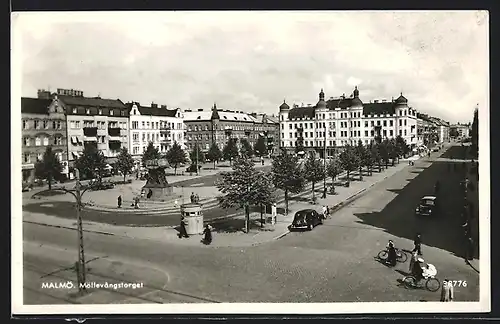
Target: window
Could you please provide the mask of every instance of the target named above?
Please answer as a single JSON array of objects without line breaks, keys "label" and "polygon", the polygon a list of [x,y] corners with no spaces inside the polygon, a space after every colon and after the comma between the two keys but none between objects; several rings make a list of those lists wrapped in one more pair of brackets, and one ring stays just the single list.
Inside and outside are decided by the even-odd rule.
[{"label": "window", "polygon": [[385,119],[383,122],[383,126],[386,127],[387,126],[387,122]]},{"label": "window", "polygon": [[374,126],[374,121],[372,119],[371,124],[371,126]]},{"label": "window", "polygon": [[353,133],[354,132],[350,131],[350,137],[353,137]]},{"label": "window", "polygon": [[404,122],[404,126],[407,126],[407,120],[405,118]]},{"label": "window", "polygon": [[402,120],[399,120],[399,126],[402,126]]},{"label": "window", "polygon": [[41,138],[40,137],[36,137],[35,140],[35,146],[40,146],[41,144]]},{"label": "window", "polygon": [[145,127],[145,123],[146,122],[142,121],[142,129],[146,128]]},{"label": "window", "polygon": [[30,146],[30,138],[26,137],[24,139],[23,137],[23,142],[24,146]]},{"label": "window", "polygon": [[393,120],[390,120],[389,124],[392,128],[393,126]]},{"label": "window", "polygon": [[390,130],[389,133],[392,138],[393,136],[393,130]]},{"label": "window", "polygon": [[146,134],[144,133],[142,133],[142,141],[144,142],[146,139]]},{"label": "window", "polygon": [[374,133],[373,129],[370,133],[371,137],[375,136],[374,135]]},{"label": "window", "polygon": [[62,140],[61,136],[55,136],[54,139],[54,145],[62,145]]},{"label": "window", "polygon": [[383,136],[386,137],[387,136],[387,132],[384,128],[383,132]]},{"label": "window", "polygon": [[86,112],[87,115],[90,114],[90,108],[89,110],[87,107]]},{"label": "window", "polygon": [[147,122],[146,124],[146,128],[149,129],[150,129],[150,122]]},{"label": "window", "polygon": [[404,136],[407,136],[407,130],[405,128],[404,132]]},{"label": "window", "polygon": [[292,138],[293,137],[292,133],[289,133],[289,137]]},{"label": "window", "polygon": [[76,129],[80,129],[80,121],[75,121],[75,127]]},{"label": "window", "polygon": [[159,141],[159,133],[157,133],[156,136],[156,141]]},{"label": "window", "polygon": [[44,120],[43,123],[43,129],[48,129],[49,124],[48,121]]},{"label": "window", "polygon": [[381,124],[380,120],[377,120],[377,126],[380,126]]},{"label": "window", "polygon": [[368,135],[368,131],[365,131],[365,137],[366,137],[370,136]]},{"label": "window", "polygon": [[114,110],[111,109],[109,112],[110,116],[113,116],[114,114]]},{"label": "window", "polygon": [[289,129],[292,129],[292,124],[289,124]]},{"label": "window", "polygon": [[[281,128],[283,131],[284,127],[284,124],[281,124]],[[189,126],[188,130],[190,131],[191,130]]]},{"label": "window", "polygon": [[402,136],[402,130],[399,130],[399,135]]},{"label": "window", "polygon": [[40,129],[40,121],[39,120],[35,120],[34,123],[35,129]]},{"label": "window", "polygon": [[37,155],[37,159],[38,161],[42,161],[43,159],[43,153],[38,153]]},{"label": "window", "polygon": [[72,108],[72,113],[75,114],[77,113],[77,108]]},{"label": "window", "polygon": [[102,109],[99,109],[98,112],[99,115],[102,115]]},{"label": "window", "polygon": [[29,124],[27,120],[24,120],[22,121],[23,125],[23,129],[28,129],[29,128]]},{"label": "window", "polygon": [[138,142],[139,140],[139,133],[133,133],[133,140],[134,142]]},{"label": "window", "polygon": [[283,132],[282,134],[281,132],[281,137],[284,138],[285,137]]},{"label": "window", "polygon": [[29,163],[31,162],[30,155],[29,153],[25,153],[24,156],[24,163]]}]

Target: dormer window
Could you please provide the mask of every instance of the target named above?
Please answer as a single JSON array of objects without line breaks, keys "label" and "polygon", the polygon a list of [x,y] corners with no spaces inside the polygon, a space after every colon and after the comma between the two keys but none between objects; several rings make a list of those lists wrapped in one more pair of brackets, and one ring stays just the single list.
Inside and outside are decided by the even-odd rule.
[{"label": "dormer window", "polygon": [[113,116],[114,115],[114,111],[112,110],[109,111],[110,116]]},{"label": "dormer window", "polygon": [[73,108],[72,111],[73,114],[76,114],[77,112],[77,108]]},{"label": "dormer window", "polygon": [[86,112],[87,115],[90,114],[90,108],[89,110],[87,107]]},{"label": "dormer window", "polygon": [[99,115],[102,115],[102,109],[99,109],[98,112]]}]

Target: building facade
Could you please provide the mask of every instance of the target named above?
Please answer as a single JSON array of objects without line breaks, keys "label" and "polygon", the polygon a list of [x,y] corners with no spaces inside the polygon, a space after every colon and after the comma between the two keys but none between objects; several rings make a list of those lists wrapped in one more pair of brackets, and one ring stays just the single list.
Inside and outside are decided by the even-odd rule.
[{"label": "building facade", "polygon": [[55,99],[64,109],[66,114],[67,134],[67,150],[70,167],[73,167],[76,159],[81,156],[85,146],[90,145],[95,147],[103,153],[108,163],[114,163],[122,147],[128,148],[128,110],[124,103],[118,99],[104,99],[100,97],[84,97],[82,91],[74,90],[58,89]]},{"label": "building facade", "polygon": [[421,144],[427,148],[431,148],[435,146],[435,145],[439,143],[439,139],[438,128],[435,122],[431,117],[426,114],[418,113],[417,118],[418,122],[417,123],[418,129],[417,131],[422,140]]},{"label": "building facade", "polygon": [[269,149],[276,150],[277,134],[277,122],[275,118],[261,114],[251,114],[240,111],[236,111],[219,109],[215,105],[209,110],[198,109],[197,111],[186,110],[184,114],[184,121],[186,129],[186,143],[187,149],[192,150],[197,144],[203,151],[207,152],[214,141],[222,151],[229,139],[237,139],[237,143],[240,148],[242,138],[246,139],[252,146],[256,143],[259,137],[265,137]]},{"label": "building facade", "polygon": [[34,179],[34,172],[35,164],[38,160],[42,160],[47,147],[51,146],[53,151],[63,166],[63,174],[68,174],[67,143],[67,135],[65,115],[63,107],[59,105],[57,101],[53,100],[49,92],[39,89],[37,98],[21,98],[22,134],[22,176],[23,182],[32,182]]},{"label": "building facade", "polygon": [[470,131],[471,127],[469,122],[469,124],[463,124],[457,123],[459,124],[451,125],[450,126],[450,132],[456,134],[458,138],[466,138],[470,137]]},{"label": "building facade", "polygon": [[408,100],[402,95],[398,98],[389,102],[385,100],[363,103],[359,97],[359,91],[356,86],[350,97],[343,96],[326,100],[323,90],[319,93],[319,100],[316,105],[301,106],[295,105],[291,108],[285,101],[280,107],[279,119],[280,129],[279,143],[281,148],[287,151],[317,151],[322,158],[325,153],[330,157],[339,148],[348,144],[356,146],[359,140],[365,145],[371,143],[378,137],[382,139],[389,138],[394,138],[399,135],[406,140],[407,144],[412,148],[417,145],[417,111],[408,106]]},{"label": "building facade", "polygon": [[129,115],[129,152],[135,160],[140,160],[150,141],[158,149],[160,153],[165,154],[172,146],[176,142],[185,150],[183,114],[180,108],[172,109],[168,109],[166,105],[159,105],[152,103],[150,107],[142,106],[137,102],[126,103]]}]

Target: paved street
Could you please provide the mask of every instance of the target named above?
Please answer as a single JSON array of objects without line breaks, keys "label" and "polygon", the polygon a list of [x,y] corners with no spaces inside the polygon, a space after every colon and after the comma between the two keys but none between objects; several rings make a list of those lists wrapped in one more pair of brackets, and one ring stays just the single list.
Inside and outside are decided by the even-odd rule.
[{"label": "paved street", "polygon": [[[173,302],[180,299],[190,302],[205,300],[225,302],[271,302],[400,301],[439,300],[439,292],[434,293],[423,290],[407,290],[398,284],[408,269],[408,263],[398,265],[396,269],[388,268],[374,258],[390,239],[394,240],[397,247],[412,250],[412,238],[417,230],[422,233],[424,259],[435,265],[440,279],[465,280],[468,287],[455,287],[456,301],[477,301],[479,292],[479,276],[461,257],[464,251],[461,234],[458,198],[461,172],[448,172],[446,162],[434,161],[439,153],[433,153],[433,165],[425,159],[416,162],[414,167],[408,167],[369,189],[363,196],[334,214],[324,225],[315,228],[312,232],[292,233],[278,240],[253,247],[223,248],[207,248],[191,246],[181,246],[145,239],[133,239],[85,232],[85,247],[90,259],[101,256],[120,263],[121,268],[135,274],[120,276],[112,280],[143,280],[148,288],[143,291],[146,296],[160,296],[150,302]],[[25,268],[25,303],[54,303],[54,292],[40,290],[40,272],[50,273],[57,268],[71,266],[77,255],[75,249],[76,235],[75,231],[24,223],[25,262],[40,267],[36,273]],[[436,218],[424,219],[414,217],[414,208],[423,195],[432,194],[436,179],[441,180],[441,204],[446,212]],[[134,296],[95,292],[81,300],[66,295],[56,297],[76,302],[93,303],[130,301]],[[147,266],[142,278],[137,278],[137,265]],[[57,254],[57,259],[45,249],[67,250]],[[167,273],[169,280],[162,279],[160,273]],[[97,267],[105,270],[106,264]]]}]

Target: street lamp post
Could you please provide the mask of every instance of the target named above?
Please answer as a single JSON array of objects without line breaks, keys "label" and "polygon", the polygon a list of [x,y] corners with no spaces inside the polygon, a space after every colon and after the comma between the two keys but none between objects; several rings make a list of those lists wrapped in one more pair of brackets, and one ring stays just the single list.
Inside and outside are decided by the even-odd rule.
[{"label": "street lamp post", "polygon": [[329,123],[327,127],[325,127],[324,146],[324,173],[325,171],[324,178],[324,183],[323,198],[326,198],[326,191],[327,193],[326,184],[326,170],[327,166],[326,162],[327,158],[327,128],[329,132],[330,128],[331,130],[331,126]]}]

